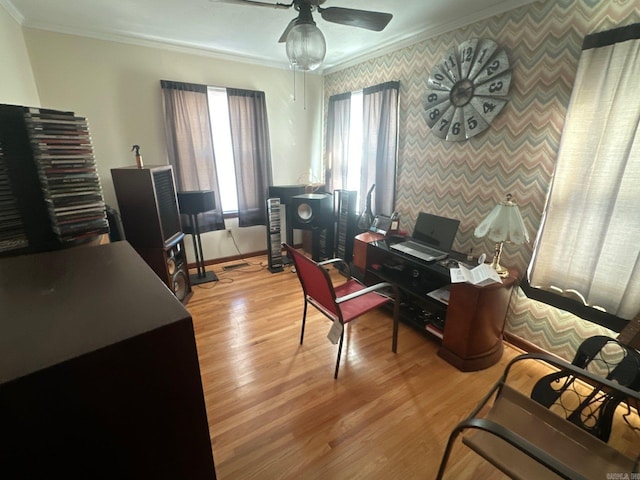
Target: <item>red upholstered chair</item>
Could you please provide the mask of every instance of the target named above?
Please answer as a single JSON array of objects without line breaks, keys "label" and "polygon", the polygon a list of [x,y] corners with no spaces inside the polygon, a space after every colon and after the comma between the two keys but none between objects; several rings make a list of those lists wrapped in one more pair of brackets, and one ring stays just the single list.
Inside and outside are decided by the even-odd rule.
[{"label": "red upholstered chair", "polygon": [[[392,350],[395,354],[397,347],[397,338],[399,319],[399,306],[397,290],[391,283],[380,283],[369,287],[365,286],[350,276],[348,264],[341,259],[333,259],[317,263],[296,250],[287,244],[282,245],[292,260],[304,293],[304,307],[300,343],[303,343],[305,324],[308,304],[312,305],[334,322],[339,322],[342,326],[371,310],[390,302],[394,302],[393,315],[394,319],[393,324]],[[324,266],[339,262],[346,266],[347,281],[339,285],[334,286],[330,277]],[[339,342],[334,378],[338,376],[344,333],[343,327]],[[392,293],[381,293],[385,290]]]}]

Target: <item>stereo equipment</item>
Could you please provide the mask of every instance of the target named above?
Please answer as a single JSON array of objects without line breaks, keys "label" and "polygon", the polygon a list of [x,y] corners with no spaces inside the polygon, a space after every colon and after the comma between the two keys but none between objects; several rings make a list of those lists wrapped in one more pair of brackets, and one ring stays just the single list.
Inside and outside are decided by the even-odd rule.
[{"label": "stereo equipment", "polygon": [[186,303],[192,294],[191,284],[188,269],[188,264],[183,239],[185,234],[181,234],[173,243],[166,247],[160,248],[146,248],[136,249],[140,255],[151,268],[161,279],[181,302]]},{"label": "stereo equipment", "polygon": [[172,167],[166,166],[125,167],[110,169],[126,239],[182,303],[186,303],[192,294],[184,248],[184,236],[181,225]]},{"label": "stereo equipment", "polygon": [[192,235],[194,252],[196,257],[196,261],[197,273],[190,277],[191,284],[196,285],[219,280],[214,272],[207,272],[205,267],[198,216],[198,215],[215,209],[215,199],[213,190],[203,190],[201,191],[178,192],[177,196],[178,200],[180,213],[189,215],[192,231],[188,232]]},{"label": "stereo equipment", "polygon": [[[280,202],[280,206],[281,211],[284,210],[284,216],[281,212],[281,240],[292,245],[294,244],[292,219],[291,211],[292,213],[291,201],[292,197],[303,194],[305,193],[306,185],[285,185],[283,186],[269,186],[268,191],[268,198],[278,198]],[[291,263],[291,261],[285,253],[283,260],[285,264]]]},{"label": "stereo equipment", "polygon": [[177,194],[180,213],[191,215],[211,211],[215,209],[215,201],[214,192],[211,190],[203,190],[199,191],[182,191]]},{"label": "stereo equipment", "polygon": [[109,236],[110,242],[113,242],[125,240],[124,228],[123,227],[119,212],[115,209],[109,205],[106,205],[106,210],[107,220],[109,224]]},{"label": "stereo equipment", "polygon": [[334,215],[336,220],[335,233],[335,250],[336,256],[343,259],[347,262],[351,261],[353,257],[354,238],[356,234],[357,226],[357,192],[346,190],[334,190]]},{"label": "stereo equipment", "polygon": [[280,204],[280,198],[269,198],[267,201],[267,223],[266,230],[267,238],[268,270],[272,273],[283,271],[283,259],[282,250]]},{"label": "stereo equipment", "polygon": [[309,230],[325,228],[331,226],[333,219],[333,200],[331,195],[327,194],[321,194],[309,193],[292,197],[291,204],[292,227],[295,229]]},{"label": "stereo equipment", "polygon": [[170,244],[178,236],[183,233],[181,225],[173,177],[173,170],[171,166],[151,166],[140,168],[135,166],[116,168],[111,169],[111,174],[126,238],[135,248],[152,247],[162,248]]}]

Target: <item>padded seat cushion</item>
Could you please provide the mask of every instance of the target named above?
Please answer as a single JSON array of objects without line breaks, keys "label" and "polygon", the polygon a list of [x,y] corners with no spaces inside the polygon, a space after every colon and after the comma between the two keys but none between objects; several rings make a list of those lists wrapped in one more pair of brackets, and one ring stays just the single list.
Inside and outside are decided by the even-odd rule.
[{"label": "padded seat cushion", "polygon": [[[342,303],[339,305],[343,315],[343,323],[347,323],[357,317],[362,315],[363,311],[368,311],[378,307],[390,301],[390,298],[386,297],[375,292],[371,292]],[[334,288],[337,298],[359,291],[365,288],[364,286],[355,280],[351,279]]]},{"label": "padded seat cushion", "polygon": [[[570,465],[575,469],[576,477],[600,480],[608,478],[606,474],[634,472],[637,467],[635,462],[595,437],[550,411],[533,400],[505,385],[490,411],[485,418],[505,427],[541,449],[547,452],[566,465]],[[476,452],[515,479],[529,480],[561,478],[519,450],[497,436],[481,430],[471,429],[463,437],[463,442]]]}]

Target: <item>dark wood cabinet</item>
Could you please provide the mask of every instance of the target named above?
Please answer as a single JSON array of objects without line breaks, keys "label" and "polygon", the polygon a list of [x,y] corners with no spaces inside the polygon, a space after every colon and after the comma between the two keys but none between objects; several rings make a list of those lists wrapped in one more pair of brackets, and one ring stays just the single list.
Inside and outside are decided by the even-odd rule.
[{"label": "dark wood cabinet", "polygon": [[0,478],[131,479],[215,479],[215,469],[191,315],[126,241],[110,244],[0,259],[0,303],[3,309],[0,322]]},{"label": "dark wood cabinet", "polygon": [[187,303],[192,294],[192,289],[189,274],[181,222],[172,167],[168,165],[140,167],[134,166],[111,169],[111,174],[126,238],[147,263],[183,303]]},{"label": "dark wood cabinet", "polygon": [[[503,331],[511,294],[518,280],[515,270],[503,282],[482,287],[464,283],[451,284],[448,261],[431,263],[421,262],[396,253],[389,248],[391,242],[385,239],[373,240],[367,237],[359,239],[361,244],[359,248],[357,237],[354,253],[354,265],[358,266],[364,262],[365,268],[364,280],[367,285],[386,280],[397,285],[402,293],[402,318],[404,322],[439,339],[442,344],[437,354],[462,371],[472,371],[486,368],[498,362],[503,352]],[[450,289],[448,305],[431,297],[428,293],[441,288]],[[453,253],[450,259],[463,261],[463,256]],[[362,244],[366,246],[366,257],[360,257],[358,253],[363,254]]]},{"label": "dark wood cabinet", "polygon": [[503,331],[512,290],[517,281],[517,273],[513,271],[501,284],[494,284],[480,287],[465,283],[451,284],[449,305],[447,309],[441,348],[437,351],[440,356],[459,369],[465,371],[484,369],[498,362],[503,352]]},{"label": "dark wood cabinet", "polygon": [[352,263],[358,270],[360,274],[364,274],[367,269],[367,245],[372,242],[383,239],[383,236],[379,234],[371,232],[365,232],[355,236],[354,240],[353,255]]}]

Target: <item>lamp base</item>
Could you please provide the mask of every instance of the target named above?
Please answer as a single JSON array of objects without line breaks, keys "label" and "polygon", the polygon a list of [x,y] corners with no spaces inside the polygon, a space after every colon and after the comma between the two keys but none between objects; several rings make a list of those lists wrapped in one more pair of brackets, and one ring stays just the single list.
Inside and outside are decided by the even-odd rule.
[{"label": "lamp base", "polygon": [[492,264],[491,266],[501,278],[507,278],[509,275],[509,271],[500,265],[499,264],[495,266]]},{"label": "lamp base", "polygon": [[500,265],[500,257],[502,249],[503,242],[499,242],[495,244],[495,248],[493,260],[490,266],[494,269],[501,278],[507,278],[509,275],[509,271]]}]

